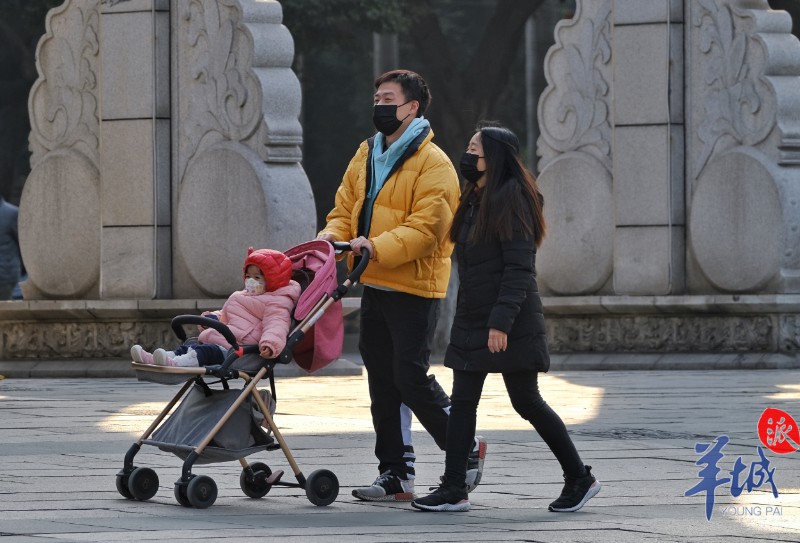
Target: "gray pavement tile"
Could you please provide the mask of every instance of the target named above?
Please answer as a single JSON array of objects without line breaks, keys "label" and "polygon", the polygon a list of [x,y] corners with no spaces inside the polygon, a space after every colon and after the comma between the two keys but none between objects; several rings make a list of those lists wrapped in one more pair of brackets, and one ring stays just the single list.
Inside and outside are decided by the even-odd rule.
[{"label": "gray pavement tile", "polygon": [[[800,379],[792,371],[737,371],[672,372],[554,372],[541,376],[540,387],[548,403],[565,419],[584,461],[592,465],[604,488],[582,511],[574,514],[549,514],[545,507],[561,491],[560,467],[536,433],[512,411],[500,379],[489,377],[479,411],[478,429],[490,441],[483,484],[471,495],[472,511],[460,514],[418,513],[405,504],[375,504],[354,501],[349,490],[372,480],[376,474],[365,376],[279,379],[277,420],[304,474],[320,467],[334,470],[340,481],[340,497],[328,507],[313,507],[300,489],[276,488],[260,501],[244,497],[238,486],[238,462],[196,466],[194,472],[212,476],[219,486],[219,497],[212,509],[198,510],[177,506],[172,495],[172,482],[180,476],[180,459],[147,446],[137,456],[137,464],[154,468],[162,481],[157,496],[149,502],[126,501],[117,494],[113,483],[125,452],[178,389],[129,379],[7,379],[0,382],[0,536],[6,541],[237,541],[252,538],[293,542],[321,539],[360,541],[570,541],[800,541],[800,454],[769,456],[780,491],[781,517],[723,514],[721,507],[758,505],[763,509],[777,501],[762,489],[736,498],[719,488],[712,521],[705,521],[702,496],[683,497],[683,493],[699,480],[694,443],[725,434],[731,438],[720,466],[727,471],[739,454],[747,463],[756,457],[755,423],[765,407],[777,407],[800,417]],[[444,455],[416,422],[417,493],[425,493],[443,471]],[[252,458],[288,471],[284,479],[294,481],[282,454],[278,451]],[[451,387],[449,370],[434,368],[446,391]]]}]

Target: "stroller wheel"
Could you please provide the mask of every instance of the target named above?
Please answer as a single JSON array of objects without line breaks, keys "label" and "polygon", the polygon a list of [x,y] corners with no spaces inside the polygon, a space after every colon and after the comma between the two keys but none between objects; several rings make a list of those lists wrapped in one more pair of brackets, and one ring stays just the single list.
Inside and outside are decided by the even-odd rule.
[{"label": "stroller wheel", "polygon": [[159,480],[155,471],[149,468],[144,468],[140,467],[133,470],[130,475],[128,481],[128,489],[134,499],[142,501],[148,500],[156,494],[158,490]]},{"label": "stroller wheel", "polygon": [[121,471],[116,477],[116,487],[119,493],[125,498],[129,500],[133,500],[134,498],[130,491],[128,487],[129,475]]},{"label": "stroller wheel", "polygon": [[204,509],[210,507],[215,501],[217,497],[217,487],[215,482],[209,476],[197,476],[189,481],[187,488],[187,497],[190,504],[194,507],[200,509]]},{"label": "stroller wheel", "polygon": [[243,469],[240,478],[240,486],[245,495],[251,498],[259,499],[266,495],[271,490],[272,486],[266,482],[268,477],[272,474],[271,469],[266,464],[258,462],[250,465],[253,475],[252,477],[248,477],[247,470]]},{"label": "stroller wheel", "polygon": [[314,471],[307,479],[305,485],[306,495],[311,503],[318,506],[326,506],[333,502],[337,498],[339,489],[339,483],[335,474],[328,470],[323,469]]},{"label": "stroller wheel", "polygon": [[[174,483],[174,495],[177,501],[181,506],[186,507],[191,507],[192,505],[189,501],[187,494],[188,483],[184,483],[180,478]],[[190,475],[190,480],[196,476],[194,475]]]}]

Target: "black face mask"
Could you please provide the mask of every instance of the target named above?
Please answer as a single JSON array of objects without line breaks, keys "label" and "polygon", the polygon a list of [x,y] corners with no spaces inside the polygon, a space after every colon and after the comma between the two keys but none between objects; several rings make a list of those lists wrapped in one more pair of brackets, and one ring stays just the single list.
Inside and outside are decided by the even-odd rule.
[{"label": "black face mask", "polygon": [[410,102],[407,102],[399,106],[394,104],[386,105],[375,105],[373,115],[373,123],[376,129],[386,136],[390,136],[398,130],[408,115],[399,121],[396,116],[398,107],[405,105]]},{"label": "black face mask", "polygon": [[459,165],[461,173],[466,180],[472,183],[475,183],[484,175],[485,171],[479,171],[477,168],[477,163],[481,156],[467,152],[463,152]]}]

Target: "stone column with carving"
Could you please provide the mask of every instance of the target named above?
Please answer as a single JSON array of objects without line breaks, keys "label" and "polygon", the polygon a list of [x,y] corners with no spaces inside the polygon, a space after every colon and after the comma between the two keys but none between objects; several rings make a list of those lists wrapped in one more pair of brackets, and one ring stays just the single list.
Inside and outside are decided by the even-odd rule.
[{"label": "stone column with carving", "polygon": [[[548,86],[539,99],[539,168],[549,234],[537,258],[551,348],[556,352],[737,353],[752,354],[757,368],[797,362],[800,349],[800,167],[800,42],[791,34],[792,20],[786,12],[770,10],[766,0],[578,0],[575,16],[556,25],[556,42],[544,60]],[[731,355],[728,360],[737,366],[741,361]]]},{"label": "stone column with carving", "polygon": [[291,68],[294,52],[292,36],[282,22],[281,4],[274,0],[67,0],[49,13],[36,59],[40,76],[30,94],[32,172],[23,191],[20,216],[21,245],[30,280],[25,285],[26,299],[220,299],[241,286],[241,268],[248,246],[284,249],[312,238],[316,230],[313,194],[301,162],[300,85]]},{"label": "stone column with carving", "polygon": [[175,31],[173,86],[181,91],[173,94],[173,134],[176,147],[173,157],[174,272],[173,291],[177,297],[225,296],[241,286],[241,266],[249,246],[285,249],[315,236],[315,209],[310,184],[300,164],[302,131],[299,121],[301,92],[298,79],[291,69],[294,52],[292,37],[282,22],[282,9],[277,1],[235,0],[178,0],[173,20]]},{"label": "stone column with carving", "polygon": [[769,10],[767,1],[698,0],[687,3],[687,122],[692,129],[688,134],[688,148],[695,150],[687,156],[687,191],[689,247],[687,258],[688,285],[691,292],[767,293],[800,293],[800,123],[800,89],[797,84],[800,73],[800,42],[791,34],[792,20],[786,12]]},{"label": "stone column with carving", "polygon": [[559,295],[579,295],[611,291],[614,259],[614,195],[612,179],[612,127],[613,95],[612,42],[613,0],[578,0],[574,17],[557,23],[555,30],[555,43],[545,56],[545,73],[548,85],[539,100],[538,113],[541,134],[538,142],[539,164],[539,180],[545,203],[545,216],[549,226],[548,237],[538,253],[537,266],[542,292]]},{"label": "stone column with carving", "polygon": [[100,0],[68,0],[48,13],[45,25],[46,30],[37,47],[36,59],[39,76],[29,95],[31,165],[32,169],[22,192],[19,219],[20,245],[29,278],[25,286],[25,297],[29,299],[95,298],[99,297],[102,211],[101,164],[99,129]]}]

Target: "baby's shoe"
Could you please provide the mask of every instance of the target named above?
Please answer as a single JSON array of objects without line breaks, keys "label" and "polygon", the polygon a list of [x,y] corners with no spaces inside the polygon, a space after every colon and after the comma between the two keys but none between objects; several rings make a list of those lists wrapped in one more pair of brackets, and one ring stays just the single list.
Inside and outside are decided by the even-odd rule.
[{"label": "baby's shoe", "polygon": [[174,366],[173,360],[175,356],[174,352],[159,348],[153,352],[152,356],[156,365],[167,366]]},{"label": "baby's shoe", "polygon": [[154,355],[150,353],[145,350],[138,344],[131,347],[131,351],[130,351],[132,359],[134,362],[146,364],[154,364]]},{"label": "baby's shoe", "polygon": [[180,367],[198,367],[199,363],[196,350],[190,348],[186,354],[176,356],[170,360],[171,364],[167,364],[170,365]]}]

